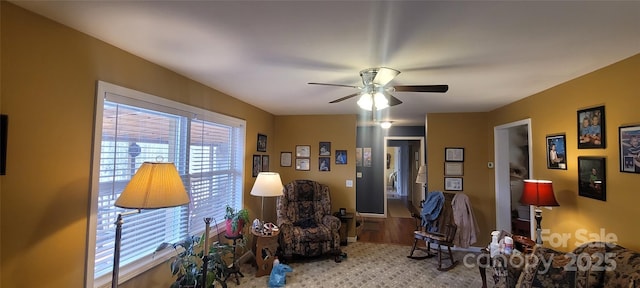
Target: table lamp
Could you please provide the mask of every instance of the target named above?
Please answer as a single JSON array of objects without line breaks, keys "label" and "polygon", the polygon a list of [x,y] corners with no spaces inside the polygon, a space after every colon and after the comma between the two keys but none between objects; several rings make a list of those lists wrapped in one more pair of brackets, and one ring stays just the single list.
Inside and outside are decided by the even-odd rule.
[{"label": "table lamp", "polygon": [[166,208],[184,205],[191,202],[179,174],[173,163],[163,162],[144,162],[137,171],[122,192],[116,201],[114,206],[124,208],[137,209],[134,211],[119,213],[116,222],[116,234],[115,241],[113,270],[111,287],[117,287],[118,280],[122,227],[123,221],[122,216],[137,213],[142,209],[153,209]]},{"label": "table lamp", "polygon": [[529,179],[524,181],[523,193],[520,202],[525,205],[531,205],[535,206],[535,217],[537,225],[536,234],[536,245],[542,245],[541,230],[541,226],[542,216],[540,207],[559,206],[559,205],[555,198],[553,190],[552,181],[546,180],[537,180]]},{"label": "table lamp", "polygon": [[258,175],[250,193],[250,195],[257,196],[261,196],[262,198],[261,220],[264,221],[264,197],[274,197],[283,195],[283,185],[279,173],[275,172],[260,172]]}]

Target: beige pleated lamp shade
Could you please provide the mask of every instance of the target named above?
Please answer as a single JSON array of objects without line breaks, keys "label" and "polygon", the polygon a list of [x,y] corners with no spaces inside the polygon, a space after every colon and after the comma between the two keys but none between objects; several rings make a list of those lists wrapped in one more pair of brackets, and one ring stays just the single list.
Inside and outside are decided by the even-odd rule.
[{"label": "beige pleated lamp shade", "polygon": [[124,208],[137,209],[153,209],[180,206],[190,202],[189,198],[179,174],[173,163],[161,162],[144,162],[132,178],[116,201],[115,206]]},{"label": "beige pleated lamp shade", "polygon": [[260,172],[258,175],[250,194],[255,196],[270,197],[280,196],[283,195],[283,185],[279,173],[273,172]]}]

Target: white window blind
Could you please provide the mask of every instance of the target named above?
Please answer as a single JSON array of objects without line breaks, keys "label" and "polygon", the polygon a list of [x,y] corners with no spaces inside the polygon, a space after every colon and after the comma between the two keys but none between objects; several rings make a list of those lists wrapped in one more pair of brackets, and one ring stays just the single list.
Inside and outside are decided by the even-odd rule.
[{"label": "white window blind", "polygon": [[[99,152],[94,154],[99,164],[94,172],[92,198],[97,200],[92,205],[92,223],[95,233],[90,233],[90,243],[95,243],[93,261],[93,279],[105,278],[112,272],[115,231],[115,222],[118,214],[127,210],[115,207],[114,203],[128,182],[143,162],[173,162],[181,175],[191,200],[189,205],[165,209],[143,210],[138,214],[125,215],[123,224],[120,267],[137,264],[152,255],[158,246],[165,242],[174,243],[190,235],[201,234],[204,230],[203,217],[214,217],[219,223],[224,215],[224,208],[228,204],[236,208],[242,207],[242,178],[244,147],[244,121],[221,115],[106,83],[100,82],[103,86],[98,94],[101,119],[96,119],[96,129],[100,129]],[[120,95],[106,92],[109,87],[118,90]],[[102,281],[94,281],[94,286],[100,286]],[[133,95],[121,95],[129,92]]]}]

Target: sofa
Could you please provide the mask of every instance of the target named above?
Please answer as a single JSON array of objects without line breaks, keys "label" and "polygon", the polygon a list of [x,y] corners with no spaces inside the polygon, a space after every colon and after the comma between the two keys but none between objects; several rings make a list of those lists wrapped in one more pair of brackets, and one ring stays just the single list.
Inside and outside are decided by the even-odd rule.
[{"label": "sofa", "polygon": [[508,273],[511,280],[500,282],[495,286],[508,287],[577,287],[581,288],[596,287],[640,287],[640,253],[615,244],[600,242],[589,242],[578,247],[571,252],[561,252],[545,247],[536,247],[532,254],[522,256],[523,261],[511,261],[511,264],[519,262],[523,265],[510,265]]},{"label": "sofa", "polygon": [[282,253],[285,258],[291,258],[295,256],[318,256],[329,253],[337,258],[341,254],[339,230],[342,222],[331,213],[331,204],[330,191],[328,186],[312,180],[294,180],[284,186],[283,195],[277,198],[277,223],[280,229],[279,240]]}]

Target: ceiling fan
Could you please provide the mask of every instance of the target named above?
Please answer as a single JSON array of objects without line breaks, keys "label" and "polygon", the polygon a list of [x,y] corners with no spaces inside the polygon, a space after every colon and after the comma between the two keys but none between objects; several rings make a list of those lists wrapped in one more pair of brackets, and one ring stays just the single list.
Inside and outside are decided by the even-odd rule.
[{"label": "ceiling fan", "polygon": [[379,67],[377,68],[370,68],[360,71],[360,75],[362,79],[363,86],[335,84],[311,82],[307,84],[356,88],[361,90],[360,92],[351,94],[346,96],[329,102],[330,103],[337,103],[351,98],[356,96],[361,95],[357,105],[366,110],[380,110],[390,106],[394,106],[403,103],[398,99],[389,93],[396,91],[401,92],[428,92],[443,93],[448,91],[448,85],[408,85],[386,86],[401,72],[397,70],[385,67]]}]

